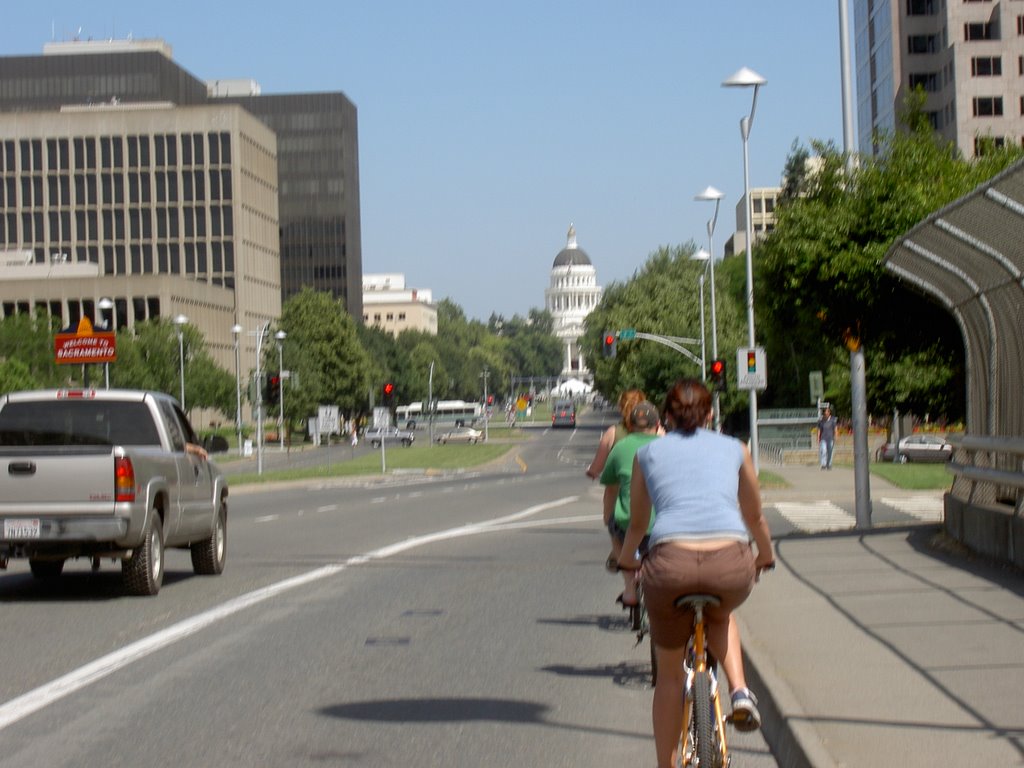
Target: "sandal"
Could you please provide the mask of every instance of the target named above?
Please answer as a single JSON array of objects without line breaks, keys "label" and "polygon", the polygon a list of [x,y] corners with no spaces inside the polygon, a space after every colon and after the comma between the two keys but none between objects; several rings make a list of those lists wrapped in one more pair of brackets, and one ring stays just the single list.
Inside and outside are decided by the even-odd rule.
[{"label": "sandal", "polygon": [[612,573],[618,573],[618,558],[611,553],[605,561],[605,566],[606,570]]}]

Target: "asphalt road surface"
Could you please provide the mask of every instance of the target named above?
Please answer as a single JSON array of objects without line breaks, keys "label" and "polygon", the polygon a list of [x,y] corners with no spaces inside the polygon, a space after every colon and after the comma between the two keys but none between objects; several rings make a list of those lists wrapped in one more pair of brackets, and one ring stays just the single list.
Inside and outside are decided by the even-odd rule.
[{"label": "asphalt road surface", "polygon": [[[600,487],[583,477],[600,431],[599,428],[539,432],[519,449],[519,459],[452,476],[234,489],[230,500],[228,568],[221,577],[194,577],[187,552],[169,552],[164,587],[156,598],[127,598],[120,593],[119,566],[108,562],[93,574],[86,563],[71,563],[54,586],[35,581],[20,560],[0,575],[4,675],[0,676],[0,767],[231,766],[610,766],[654,764],[650,724],[649,648],[636,642],[614,600],[621,584],[602,569],[609,543],[600,523]],[[776,766],[760,735],[735,735],[733,766]]]}]

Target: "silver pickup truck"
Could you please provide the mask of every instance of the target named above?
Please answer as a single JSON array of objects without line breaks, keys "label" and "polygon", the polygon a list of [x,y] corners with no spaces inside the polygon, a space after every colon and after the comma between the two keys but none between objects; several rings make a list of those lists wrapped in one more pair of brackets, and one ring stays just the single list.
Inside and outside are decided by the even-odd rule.
[{"label": "silver pickup truck", "polygon": [[156,595],[162,585],[166,547],[189,548],[196,574],[221,574],[225,565],[228,485],[224,475],[197,444],[196,435],[176,400],[162,393],[130,390],[81,390],[13,392],[0,398],[0,567],[5,569],[10,558],[27,558],[33,576],[50,581],[60,576],[67,558],[91,558],[94,570],[103,558],[120,559],[125,592],[137,595]]}]

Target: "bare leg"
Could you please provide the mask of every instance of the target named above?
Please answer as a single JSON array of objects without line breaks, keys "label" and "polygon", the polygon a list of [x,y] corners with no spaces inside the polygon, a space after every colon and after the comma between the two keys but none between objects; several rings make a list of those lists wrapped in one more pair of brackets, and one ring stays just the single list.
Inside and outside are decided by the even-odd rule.
[{"label": "bare leg", "polygon": [[686,647],[675,649],[666,649],[656,645],[655,649],[658,668],[658,679],[655,687],[652,706],[652,716],[657,762],[659,768],[670,768],[677,765],[677,756],[682,730],[684,677],[683,662]]},{"label": "bare leg", "polygon": [[730,613],[727,621],[708,622],[707,627],[709,648],[720,662],[729,682],[729,690],[733,691],[746,686],[739,629],[734,616]]}]

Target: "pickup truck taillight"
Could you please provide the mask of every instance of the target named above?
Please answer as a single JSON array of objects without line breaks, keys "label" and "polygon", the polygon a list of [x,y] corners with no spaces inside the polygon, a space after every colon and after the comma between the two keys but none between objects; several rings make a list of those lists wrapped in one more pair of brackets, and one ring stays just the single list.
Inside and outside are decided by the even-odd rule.
[{"label": "pickup truck taillight", "polygon": [[134,502],[136,493],[134,468],[130,459],[126,457],[115,457],[115,502]]}]

